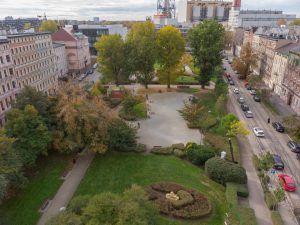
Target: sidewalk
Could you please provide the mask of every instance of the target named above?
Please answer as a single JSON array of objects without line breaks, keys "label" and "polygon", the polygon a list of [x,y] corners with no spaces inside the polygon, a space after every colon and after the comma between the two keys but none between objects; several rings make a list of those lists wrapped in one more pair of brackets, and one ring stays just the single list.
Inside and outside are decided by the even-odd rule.
[{"label": "sidewalk", "polygon": [[61,207],[66,207],[73,196],[77,188],[85,174],[85,173],[92,161],[96,153],[90,152],[86,154],[79,157],[76,163],[70,172],[70,173],[67,178],[59,189],[48,208],[42,215],[37,224],[38,225],[42,225],[46,224],[49,220],[58,214]]},{"label": "sidewalk", "polygon": [[276,94],[272,92],[269,99],[270,101],[277,110],[281,116],[291,116],[296,114],[296,112],[289,106]]}]

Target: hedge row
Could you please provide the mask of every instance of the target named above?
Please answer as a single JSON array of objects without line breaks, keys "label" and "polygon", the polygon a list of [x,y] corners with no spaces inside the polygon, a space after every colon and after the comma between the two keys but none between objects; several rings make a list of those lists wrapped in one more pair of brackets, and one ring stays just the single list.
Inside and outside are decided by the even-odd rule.
[{"label": "hedge row", "polygon": [[271,218],[274,225],[284,225],[284,223],[279,212],[277,211],[271,211]]},{"label": "hedge row", "polygon": [[235,187],[237,192],[237,196],[247,198],[249,196],[248,187],[246,184],[229,183],[228,183],[226,183],[226,187],[233,186]]},{"label": "hedge row", "polygon": [[241,219],[240,224],[243,225],[257,225],[257,223],[255,213],[253,209],[251,208],[246,208],[242,207],[239,209],[240,213],[240,217]]}]

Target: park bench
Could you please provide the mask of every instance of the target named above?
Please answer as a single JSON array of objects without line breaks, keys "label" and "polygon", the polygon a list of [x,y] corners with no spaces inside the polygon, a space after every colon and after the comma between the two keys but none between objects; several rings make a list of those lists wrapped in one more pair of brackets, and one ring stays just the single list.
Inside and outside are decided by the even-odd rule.
[{"label": "park bench", "polygon": [[177,85],[178,90],[179,89],[183,89],[190,88],[190,86],[188,85]]},{"label": "park bench", "polygon": [[51,201],[50,199],[46,199],[43,203],[40,208],[40,211],[43,212],[46,210],[49,205]]}]

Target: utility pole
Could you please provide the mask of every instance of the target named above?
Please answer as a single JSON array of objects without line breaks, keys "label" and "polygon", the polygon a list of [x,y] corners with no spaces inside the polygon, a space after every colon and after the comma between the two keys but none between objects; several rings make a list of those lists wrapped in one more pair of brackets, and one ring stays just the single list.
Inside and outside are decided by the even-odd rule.
[{"label": "utility pole", "polygon": [[232,162],[235,163],[233,151],[233,148],[231,138],[228,138],[229,143],[230,147],[230,150],[232,158]]}]

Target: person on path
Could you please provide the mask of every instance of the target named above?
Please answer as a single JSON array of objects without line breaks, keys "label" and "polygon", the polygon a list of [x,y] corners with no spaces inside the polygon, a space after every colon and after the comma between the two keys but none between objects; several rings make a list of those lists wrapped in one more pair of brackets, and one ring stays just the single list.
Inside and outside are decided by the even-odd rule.
[{"label": "person on path", "polygon": [[138,128],[140,128],[140,123],[138,121]]},{"label": "person on path", "polygon": [[270,123],[270,119],[269,117],[267,121],[268,123],[269,125]]}]

